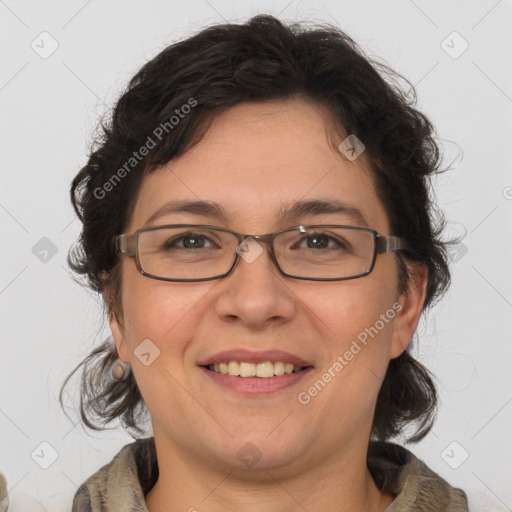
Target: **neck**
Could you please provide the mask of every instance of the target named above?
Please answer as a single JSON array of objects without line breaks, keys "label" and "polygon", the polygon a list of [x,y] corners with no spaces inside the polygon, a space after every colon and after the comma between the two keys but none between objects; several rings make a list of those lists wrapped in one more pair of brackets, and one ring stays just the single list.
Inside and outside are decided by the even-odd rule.
[{"label": "neck", "polygon": [[146,506],[150,512],[178,511],[199,512],[206,509],[210,512],[254,512],[264,510],[268,512],[294,512],[299,509],[311,512],[347,512],[355,510],[364,510],[370,512],[380,512],[392,502],[393,496],[381,492],[376,486],[366,465],[366,445],[363,458],[360,448],[335,457],[325,458],[322,463],[295,471],[290,467],[245,471],[236,468],[222,467],[205,460],[199,460],[196,453],[182,452],[177,447],[155,432],[155,440],[159,469],[159,480],[146,496]]}]

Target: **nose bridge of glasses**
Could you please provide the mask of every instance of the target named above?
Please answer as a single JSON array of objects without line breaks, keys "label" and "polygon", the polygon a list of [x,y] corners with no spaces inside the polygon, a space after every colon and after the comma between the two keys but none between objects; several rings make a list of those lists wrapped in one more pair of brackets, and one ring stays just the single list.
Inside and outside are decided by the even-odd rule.
[{"label": "nose bridge of glasses", "polygon": [[247,251],[246,247],[247,241],[252,241],[262,248],[258,251],[259,253],[263,252],[263,247],[261,247],[261,243],[265,244],[267,247],[271,257],[275,259],[276,257],[273,245],[275,237],[281,232],[275,233],[270,233],[262,235],[253,235],[241,234],[238,238],[238,245],[236,251],[237,255],[241,255]]},{"label": "nose bridge of glasses", "polygon": [[273,241],[275,236],[274,232],[269,234],[258,235],[237,234],[238,243],[235,255],[235,262],[240,263],[241,258],[247,263],[252,263],[260,257],[264,251],[262,243],[267,246],[268,254],[272,263],[279,267],[273,248]]},{"label": "nose bridge of glasses", "polygon": [[261,242],[265,244],[270,246],[275,235],[271,234],[259,235],[247,235],[243,234],[243,239],[241,243],[243,243],[249,239],[253,239],[257,242]]},{"label": "nose bridge of glasses", "polygon": [[265,234],[261,235],[251,235],[232,232],[238,238],[238,245],[236,251],[238,255],[240,251],[244,252],[243,248],[249,239],[253,240],[257,243],[264,243],[268,248],[270,255],[277,261],[277,256],[280,251],[274,247],[274,243],[277,237],[282,242],[291,234],[302,234],[308,232],[305,226],[298,226],[294,228],[290,228]]}]

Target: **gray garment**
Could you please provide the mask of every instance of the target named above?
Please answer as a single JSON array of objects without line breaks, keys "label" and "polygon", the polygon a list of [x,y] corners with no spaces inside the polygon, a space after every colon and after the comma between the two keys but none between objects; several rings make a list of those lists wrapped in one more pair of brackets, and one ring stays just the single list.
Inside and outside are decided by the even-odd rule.
[{"label": "gray garment", "polygon": [[[378,487],[395,495],[395,500],[386,508],[384,512],[468,512],[466,493],[452,487],[406,449],[390,443],[371,442],[368,455],[368,466]],[[158,480],[158,468],[154,437],[139,440],[122,448],[112,461],[106,465],[84,482],[75,495],[71,512],[148,512],[145,502],[145,496]]]}]

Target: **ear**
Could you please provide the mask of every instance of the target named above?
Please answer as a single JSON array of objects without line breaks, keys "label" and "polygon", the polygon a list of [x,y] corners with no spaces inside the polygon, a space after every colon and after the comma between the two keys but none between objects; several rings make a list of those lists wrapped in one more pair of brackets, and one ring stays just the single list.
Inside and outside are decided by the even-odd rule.
[{"label": "ear", "polygon": [[428,271],[427,266],[422,264],[421,265],[415,264],[412,270],[408,288],[399,298],[398,302],[401,306],[395,318],[391,354],[391,358],[395,358],[401,355],[403,351],[407,348],[417,327],[424,303],[426,294]]},{"label": "ear", "polygon": [[126,345],[124,328],[122,322],[119,318],[120,313],[117,309],[116,304],[116,300],[113,296],[107,277],[109,276],[105,273],[102,275],[103,287],[103,295],[108,311],[110,328],[114,339],[118,355],[123,362],[128,363],[130,362],[128,355],[127,345]]},{"label": "ear", "polygon": [[126,363],[130,363],[126,341],[124,332],[124,328],[122,326],[113,314],[112,314],[109,321],[112,333],[115,343],[118,355],[121,360]]}]

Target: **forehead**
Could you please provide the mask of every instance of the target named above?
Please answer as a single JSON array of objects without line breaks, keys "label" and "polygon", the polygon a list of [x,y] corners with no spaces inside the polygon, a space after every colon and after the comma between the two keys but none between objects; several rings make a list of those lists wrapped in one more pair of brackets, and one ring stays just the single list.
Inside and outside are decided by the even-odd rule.
[{"label": "forehead", "polygon": [[[316,209],[324,212],[323,217],[316,215],[315,220],[330,222],[337,218],[339,222],[365,224],[385,233],[389,225],[381,202],[377,197],[364,153],[354,161],[345,160],[336,146],[346,137],[342,129],[336,129],[327,111],[324,107],[301,100],[238,104],[217,117],[202,140],[183,155],[148,174],[142,182],[129,227],[130,231],[151,223],[158,224],[177,222],[209,223],[208,219],[229,228],[254,233],[287,227],[279,222],[289,223],[295,219],[286,212],[307,214],[308,209],[293,208],[293,204],[317,201],[335,203],[356,215],[348,216],[341,213],[326,213],[327,207]],[[221,209],[203,208],[203,216],[192,217],[192,209],[179,212],[167,204],[176,202],[217,203]],[[355,222],[359,212],[363,220]]]}]

